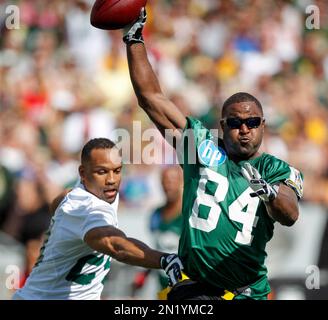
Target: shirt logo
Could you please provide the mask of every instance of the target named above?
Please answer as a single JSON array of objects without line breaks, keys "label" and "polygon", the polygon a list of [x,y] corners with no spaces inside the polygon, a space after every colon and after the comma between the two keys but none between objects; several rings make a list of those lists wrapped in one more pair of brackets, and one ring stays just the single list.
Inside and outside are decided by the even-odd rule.
[{"label": "shirt logo", "polygon": [[203,141],[198,148],[198,157],[201,163],[205,165],[206,166],[218,166],[224,163],[226,159],[227,158],[226,153],[223,149],[215,145],[213,141],[208,139],[204,141]]}]

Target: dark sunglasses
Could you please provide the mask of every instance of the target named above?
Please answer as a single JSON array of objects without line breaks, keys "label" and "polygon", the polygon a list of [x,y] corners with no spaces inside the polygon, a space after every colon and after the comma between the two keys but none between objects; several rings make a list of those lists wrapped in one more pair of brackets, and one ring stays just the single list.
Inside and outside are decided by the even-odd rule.
[{"label": "dark sunglasses", "polygon": [[242,118],[234,117],[236,118],[231,118],[223,119],[223,120],[227,125],[230,129],[238,129],[240,128],[242,124],[244,124],[250,129],[257,128],[261,125],[263,118],[259,117],[251,117],[244,119],[240,119]]}]

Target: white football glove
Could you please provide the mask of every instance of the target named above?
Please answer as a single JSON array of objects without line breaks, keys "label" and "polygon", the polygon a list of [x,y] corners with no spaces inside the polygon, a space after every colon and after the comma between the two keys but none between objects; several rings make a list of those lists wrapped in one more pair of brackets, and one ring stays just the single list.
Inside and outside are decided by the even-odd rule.
[{"label": "white football glove", "polygon": [[140,42],[140,43],[144,43],[144,38],[143,40],[142,32],[144,25],[145,25],[147,16],[146,9],[143,7],[140,12],[140,14],[137,20],[131,24],[125,27],[123,31],[123,40],[126,44]]},{"label": "white football glove", "polygon": [[250,163],[246,162],[241,169],[241,173],[245,178],[248,181],[249,185],[254,192],[249,194],[252,197],[258,197],[262,200],[266,202],[272,201],[277,197],[279,186],[277,185],[272,186],[264,180],[262,179],[260,174]]},{"label": "white football glove", "polygon": [[168,277],[169,285],[171,287],[178,283],[181,278],[182,280],[182,272],[183,268],[184,268],[180,259],[177,254],[165,254],[160,258],[160,263],[162,268],[165,272]]}]

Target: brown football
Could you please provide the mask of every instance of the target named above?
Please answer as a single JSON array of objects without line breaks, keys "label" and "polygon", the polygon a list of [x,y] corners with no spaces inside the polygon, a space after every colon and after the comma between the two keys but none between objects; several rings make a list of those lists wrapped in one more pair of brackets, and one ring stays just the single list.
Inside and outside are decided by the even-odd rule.
[{"label": "brown football", "polygon": [[146,5],[147,0],[96,0],[92,8],[90,19],[91,25],[99,29],[112,30],[120,29],[133,22],[138,18],[141,8]]}]

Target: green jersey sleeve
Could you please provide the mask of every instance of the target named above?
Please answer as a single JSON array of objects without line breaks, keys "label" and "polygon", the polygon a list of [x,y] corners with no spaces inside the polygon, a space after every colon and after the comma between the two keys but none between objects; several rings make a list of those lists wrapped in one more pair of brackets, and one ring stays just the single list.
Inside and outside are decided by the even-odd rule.
[{"label": "green jersey sleeve", "polygon": [[281,182],[291,187],[296,194],[299,200],[303,195],[303,174],[298,170],[287,163],[275,157],[268,154],[264,155],[260,171],[263,179],[271,184],[276,184]]}]

